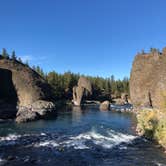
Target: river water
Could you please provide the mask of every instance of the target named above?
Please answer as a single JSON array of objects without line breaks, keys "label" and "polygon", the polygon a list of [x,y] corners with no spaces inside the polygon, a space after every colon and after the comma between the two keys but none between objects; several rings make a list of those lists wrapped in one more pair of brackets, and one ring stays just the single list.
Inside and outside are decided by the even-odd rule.
[{"label": "river water", "polygon": [[166,155],[158,148],[148,140],[136,136],[133,127],[135,124],[135,119],[133,115],[128,113],[121,113],[113,111],[99,111],[98,106],[87,106],[83,108],[76,107],[59,110],[58,116],[48,120],[43,120],[22,124],[17,124],[12,121],[8,122],[0,123],[0,165],[15,166],[34,166],[76,166],[151,166],[166,166]]}]

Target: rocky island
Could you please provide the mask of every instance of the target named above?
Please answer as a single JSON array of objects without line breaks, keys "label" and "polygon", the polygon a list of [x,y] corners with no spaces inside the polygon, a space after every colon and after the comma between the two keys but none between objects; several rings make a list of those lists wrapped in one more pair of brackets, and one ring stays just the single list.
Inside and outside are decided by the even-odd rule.
[{"label": "rocky island", "polygon": [[73,102],[75,106],[80,106],[84,95],[88,93],[92,94],[92,87],[91,83],[88,79],[84,77],[80,77],[78,81],[78,85],[73,87]]}]

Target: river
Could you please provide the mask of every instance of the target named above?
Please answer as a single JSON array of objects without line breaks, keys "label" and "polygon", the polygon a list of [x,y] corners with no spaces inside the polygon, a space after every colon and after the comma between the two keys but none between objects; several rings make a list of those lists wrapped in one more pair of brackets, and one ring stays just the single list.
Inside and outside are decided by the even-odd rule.
[{"label": "river", "polygon": [[58,116],[48,120],[41,120],[39,121],[21,124],[17,124],[13,121],[3,122],[0,123],[0,165],[13,166],[32,166],[50,166],[54,165],[61,166],[129,166],[166,166],[166,155],[155,145],[149,141],[136,135],[133,128],[135,125],[135,117],[130,113],[121,113],[113,111],[99,111],[98,106],[87,106],[83,108],[76,107],[63,109],[58,111]]}]

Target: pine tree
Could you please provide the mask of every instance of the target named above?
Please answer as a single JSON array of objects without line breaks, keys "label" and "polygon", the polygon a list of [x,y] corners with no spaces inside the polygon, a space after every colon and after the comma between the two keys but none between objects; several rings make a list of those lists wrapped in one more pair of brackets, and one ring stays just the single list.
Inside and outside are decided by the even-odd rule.
[{"label": "pine tree", "polygon": [[12,52],[11,58],[13,61],[17,60],[17,59],[14,49]]},{"label": "pine tree", "polygon": [[3,48],[2,51],[2,57],[5,59],[9,59],[9,56],[5,48]]}]

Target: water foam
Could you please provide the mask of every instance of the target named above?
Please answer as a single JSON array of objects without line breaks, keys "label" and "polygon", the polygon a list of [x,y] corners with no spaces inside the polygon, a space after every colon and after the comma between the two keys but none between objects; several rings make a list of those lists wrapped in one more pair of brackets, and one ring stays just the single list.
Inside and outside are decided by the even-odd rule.
[{"label": "water foam", "polygon": [[[95,145],[100,146],[103,148],[108,149],[113,148],[113,147],[121,144],[122,143],[129,143],[136,138],[138,138],[136,136],[125,134],[111,130],[107,130],[103,132],[105,133],[98,132],[97,130],[93,129],[92,130],[80,134],[75,136],[62,136],[60,137],[59,135],[58,140],[52,133],[51,137],[45,133],[42,133],[38,135],[23,135],[9,134],[8,136],[4,137],[0,137],[0,144],[3,145],[13,145],[17,143],[19,143],[20,138],[22,138],[26,136],[30,136],[32,139],[34,136],[39,138],[39,142],[36,143],[32,143],[34,147],[46,147],[59,148],[57,147],[69,148],[71,147],[75,149],[89,149]],[[127,147],[118,147],[121,149],[125,149]],[[33,138],[32,141],[33,142]]]},{"label": "water foam", "polygon": [[0,145],[15,145],[17,140],[21,137],[21,135],[13,134],[9,134],[8,136],[0,137]]},{"label": "water foam", "polygon": [[[122,143],[128,143],[135,139],[136,137],[137,136],[123,134],[121,133],[116,132],[112,130],[106,132],[108,133],[105,135],[99,133],[94,130],[91,131],[86,133],[83,133],[75,137],[69,137],[70,141],[67,142],[68,145],[70,145],[70,144],[76,147],[76,148],[80,148],[79,147],[78,145],[82,145],[83,144],[87,149],[87,146],[85,146],[86,141],[91,141],[96,145],[98,145],[104,148],[106,148],[108,149],[113,147],[114,146],[118,145]],[[81,147],[82,149],[82,146]]]},{"label": "water foam", "polygon": [[8,136],[0,137],[0,141],[14,141],[21,137],[21,135],[13,134],[9,134]]},{"label": "water foam", "polygon": [[[72,147],[75,149],[89,149],[94,145],[92,144],[100,146],[103,148],[109,149],[122,143],[129,143],[133,140],[137,138],[136,136],[124,134],[122,133],[116,132],[113,130],[108,130],[105,135],[100,133],[95,130],[91,130],[91,131],[83,133],[80,134],[74,137],[75,136],[71,136],[65,139],[66,140],[62,139],[62,141],[50,140],[46,140],[38,143],[33,146],[38,147],[60,147],[58,146],[66,148]],[[122,149],[126,149],[126,147],[119,147]]]},{"label": "water foam", "polygon": [[58,147],[59,145],[57,142],[52,140],[53,141],[45,141],[38,143],[35,144],[34,147]]},{"label": "water foam", "polygon": [[1,158],[0,159],[0,165],[2,165],[6,163],[6,160],[5,160]]}]

